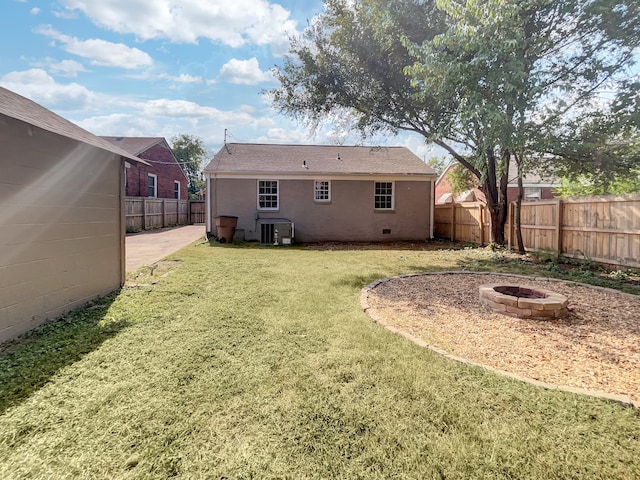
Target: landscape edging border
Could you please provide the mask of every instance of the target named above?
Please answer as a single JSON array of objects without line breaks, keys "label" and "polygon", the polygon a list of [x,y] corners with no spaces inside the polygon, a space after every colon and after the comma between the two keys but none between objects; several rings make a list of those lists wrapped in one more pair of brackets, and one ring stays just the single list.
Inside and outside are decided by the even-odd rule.
[{"label": "landscape edging border", "polygon": [[373,321],[389,331],[411,341],[419,346],[427,348],[443,357],[465,365],[482,368],[488,371],[550,390],[556,390],[576,394],[584,395],[604,400],[613,401],[628,407],[640,408],[640,402],[635,402],[628,396],[615,394],[562,385],[553,384],[503,370],[455,355],[441,348],[431,344],[401,329],[382,323],[382,319],[372,312],[368,300],[369,293],[378,286],[391,280],[399,278],[406,278],[429,275],[454,275],[458,274],[471,275],[499,275],[535,281],[547,281],[567,283],[600,290],[637,299],[640,296],[605,287],[601,287],[573,281],[539,276],[530,276],[505,273],[487,272],[451,271],[443,272],[429,272],[405,274],[381,279],[367,285],[361,289],[360,298],[360,303],[363,310]]}]

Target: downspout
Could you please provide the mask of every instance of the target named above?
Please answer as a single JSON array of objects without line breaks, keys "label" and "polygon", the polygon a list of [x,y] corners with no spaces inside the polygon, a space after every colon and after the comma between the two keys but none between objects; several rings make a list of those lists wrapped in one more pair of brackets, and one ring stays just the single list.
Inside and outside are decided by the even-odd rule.
[{"label": "downspout", "polygon": [[123,157],[120,157],[119,182],[119,194],[120,216],[120,225],[119,229],[120,235],[120,287],[124,286],[126,279],[126,206],[125,208],[126,198],[125,186],[127,162]]},{"label": "downspout", "polygon": [[206,178],[205,193],[206,203],[205,201],[206,223],[206,229],[207,235],[211,233],[211,204],[212,200],[211,179],[211,174],[207,174]]},{"label": "downspout", "polygon": [[429,228],[430,230],[429,234],[431,239],[435,238],[434,237],[434,226],[435,204],[435,179],[432,179],[430,183],[431,183],[431,194],[430,217],[430,224]]},{"label": "downspout", "polygon": [[217,214],[217,199],[214,198],[214,194],[217,195],[217,192],[215,188],[217,181],[216,174],[208,174],[207,178],[206,191],[206,213],[207,231],[207,235],[213,235],[213,219]]}]

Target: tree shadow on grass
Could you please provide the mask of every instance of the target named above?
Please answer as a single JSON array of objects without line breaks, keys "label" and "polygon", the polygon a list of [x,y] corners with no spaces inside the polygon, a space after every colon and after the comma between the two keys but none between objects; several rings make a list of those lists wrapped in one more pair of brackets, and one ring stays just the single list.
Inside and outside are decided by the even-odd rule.
[{"label": "tree shadow on grass", "polygon": [[56,320],[48,322],[12,340],[0,345],[0,415],[9,408],[18,404],[47,383],[57,372],[81,359],[83,356],[99,347],[106,340],[114,336],[130,323],[124,320],[115,320],[107,318],[107,313],[118,293],[114,293],[93,301],[85,307],[70,312]]},{"label": "tree shadow on grass", "polygon": [[337,285],[358,288],[362,288],[367,285],[381,279],[385,278],[387,275],[380,273],[374,273],[366,275],[350,275],[340,279],[335,282]]}]

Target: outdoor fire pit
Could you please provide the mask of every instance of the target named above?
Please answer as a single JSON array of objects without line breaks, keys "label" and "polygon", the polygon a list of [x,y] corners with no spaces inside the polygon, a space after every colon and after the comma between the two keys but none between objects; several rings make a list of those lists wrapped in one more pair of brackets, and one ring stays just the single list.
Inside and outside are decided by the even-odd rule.
[{"label": "outdoor fire pit", "polygon": [[484,284],[479,287],[479,295],[481,303],[497,312],[520,318],[543,319],[559,318],[568,314],[568,299],[564,296],[552,291],[524,286],[516,285],[492,284]]}]

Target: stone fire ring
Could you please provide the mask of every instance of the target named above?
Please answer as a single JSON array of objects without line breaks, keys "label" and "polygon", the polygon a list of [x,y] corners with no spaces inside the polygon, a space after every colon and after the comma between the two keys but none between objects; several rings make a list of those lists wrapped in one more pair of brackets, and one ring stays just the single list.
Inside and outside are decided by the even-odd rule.
[{"label": "stone fire ring", "polygon": [[518,318],[539,319],[551,319],[563,317],[568,314],[568,298],[552,291],[520,285],[490,284],[484,284],[479,287],[479,297],[481,303],[497,312]]}]

